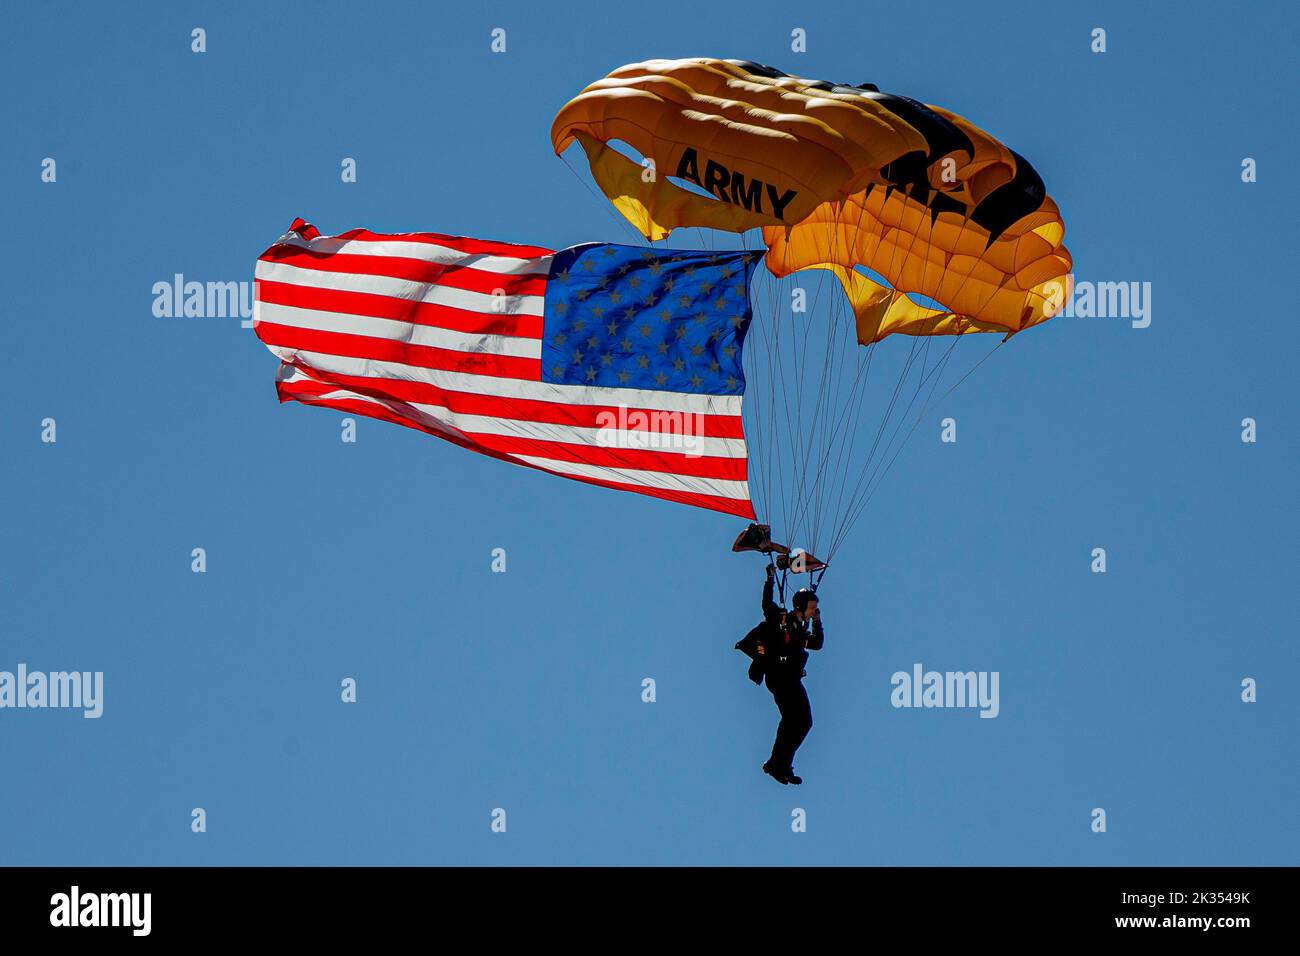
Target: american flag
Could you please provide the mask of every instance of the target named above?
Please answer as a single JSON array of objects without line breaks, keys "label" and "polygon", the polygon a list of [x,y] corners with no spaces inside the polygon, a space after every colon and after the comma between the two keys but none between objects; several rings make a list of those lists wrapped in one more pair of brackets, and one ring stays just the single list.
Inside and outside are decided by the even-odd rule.
[{"label": "american flag", "polygon": [[276,379],[280,400],[318,405],[416,428],[480,453],[576,480],[754,518],[747,482],[747,452],[742,427],[742,347],[751,316],[748,288],[757,253],[666,250],[593,243],[560,250],[426,233],[380,234],[361,229],[327,237],[300,218],[256,263],[254,329],[261,341],[283,361]]}]

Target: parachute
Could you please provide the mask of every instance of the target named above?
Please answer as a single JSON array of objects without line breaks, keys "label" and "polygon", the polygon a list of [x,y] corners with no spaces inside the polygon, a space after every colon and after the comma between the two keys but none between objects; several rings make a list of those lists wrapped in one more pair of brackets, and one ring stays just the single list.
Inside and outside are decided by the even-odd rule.
[{"label": "parachute", "polygon": [[[578,143],[597,188],[648,242],[661,240],[675,230],[698,229],[702,245],[734,233],[746,248],[762,244],[772,307],[755,321],[769,351],[750,356],[757,408],[745,427],[757,464],[756,502],[785,536],[800,536],[829,561],[907,438],[903,430],[925,388],[931,397],[953,348],[932,348],[932,337],[998,332],[1004,340],[1057,314],[1072,265],[1060,212],[1031,163],[986,132],[952,112],[867,85],[851,86],[802,78],[747,61],[697,58],[647,61],[618,68],[562,106],[550,136],[557,155]],[[863,414],[872,362],[876,343],[896,333],[914,337],[909,355],[893,363],[898,380],[879,397],[884,416],[873,431]],[[824,296],[815,275],[832,276],[838,295]],[[797,315],[800,298],[810,299],[817,298],[810,315]]]}]

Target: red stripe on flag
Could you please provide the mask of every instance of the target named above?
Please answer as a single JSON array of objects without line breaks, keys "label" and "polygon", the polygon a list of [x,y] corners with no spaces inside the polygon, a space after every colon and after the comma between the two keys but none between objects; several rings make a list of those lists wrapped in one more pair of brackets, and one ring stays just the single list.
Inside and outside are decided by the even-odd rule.
[{"label": "red stripe on flag", "polygon": [[540,339],[543,332],[542,316],[485,313],[371,293],[324,289],[256,279],[256,299],[261,302],[309,310],[381,318],[468,333],[504,335]]},{"label": "red stripe on flag", "polygon": [[267,345],[296,350],[403,364],[423,368],[487,376],[540,381],[540,359],[451,350],[432,346],[415,345],[395,340],[353,334],[306,329],[259,321],[256,326],[256,334]]},{"label": "red stripe on flag", "polygon": [[746,481],[746,460],[711,456],[689,456],[681,452],[577,444],[473,432],[465,432],[481,445],[507,454],[537,457],[601,467],[639,470],[695,477],[734,481]]}]

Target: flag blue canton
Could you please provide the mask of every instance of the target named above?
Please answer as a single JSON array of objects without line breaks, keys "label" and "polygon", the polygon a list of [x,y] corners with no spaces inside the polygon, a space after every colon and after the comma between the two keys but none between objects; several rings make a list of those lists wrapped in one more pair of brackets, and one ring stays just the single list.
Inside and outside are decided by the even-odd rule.
[{"label": "flag blue canton", "polygon": [[647,389],[719,395],[744,394],[742,347],[752,314],[747,285],[760,253],[663,250],[608,244],[585,244],[555,253],[546,285],[541,380],[561,384]]}]

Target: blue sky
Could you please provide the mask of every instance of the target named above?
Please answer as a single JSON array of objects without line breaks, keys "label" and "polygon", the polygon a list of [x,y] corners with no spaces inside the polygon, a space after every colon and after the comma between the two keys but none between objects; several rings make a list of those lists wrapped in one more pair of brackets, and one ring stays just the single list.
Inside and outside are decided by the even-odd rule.
[{"label": "blue sky", "polygon": [[[1293,7],[1035,3],[814,10],[796,5],[601,4],[448,6],[320,3],[7,7],[0,25],[0,193],[5,211],[1,438],[0,669],[104,671],[105,715],[0,709],[0,864],[1297,864],[1296,401],[1286,282],[1294,272],[1297,132],[1286,114],[1298,22]],[[877,85],[966,114],[1031,158],[1062,208],[1079,279],[1152,283],[1152,323],[1062,318],[1015,339],[923,421],[823,586],[827,646],[808,667],[815,726],[797,761],[806,785],[782,789],[760,773],[777,719],[770,695],[748,683],[733,644],[757,619],[761,561],[727,551],[740,521],[514,468],[397,426],[361,420],[357,444],[340,443],[338,414],[275,402],[273,357],[233,318],[155,318],[151,286],[178,273],[202,281],[250,280],[254,259],[300,214],[323,230],[438,231],[557,247],[629,234],[549,150],[551,116],[584,85],[627,61],[694,54],[750,58],[799,74]],[[932,669],[999,671],[1001,714],[891,708],[889,675],[919,662]],[[959,420],[958,444],[939,442],[939,418]],[[338,702],[343,677],[359,681],[356,705]],[[1258,704],[1239,701],[1242,678],[1258,680]],[[1107,574],[1089,572],[1092,548],[1107,548]],[[190,53],[192,27],[207,29],[208,53]],[[489,52],[491,28],[507,29],[507,53]],[[358,182],[339,182],[342,157],[357,159]],[[491,549],[507,549],[508,573],[490,573]],[[207,810],[208,833],[190,833],[191,808]],[[808,53],[790,52],[792,28],[808,30]],[[1095,26],[1108,30],[1108,53],[1089,52]],[[1108,832],[1089,832],[1092,808],[1106,808]],[[1258,160],[1259,182],[1241,182],[1242,158]],[[508,832],[489,832],[494,807],[508,811]],[[1258,442],[1240,441],[1242,418],[1258,420]],[[43,158],[57,159],[57,183],[40,182]],[[40,442],[44,418],[57,420],[57,444]],[[207,550],[207,573],[190,572],[194,547]],[[792,809],[807,811],[807,833],[790,832]],[[657,681],[657,703],[640,701],[644,677]]]}]

